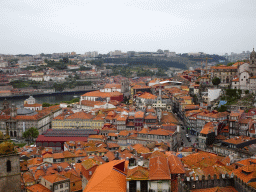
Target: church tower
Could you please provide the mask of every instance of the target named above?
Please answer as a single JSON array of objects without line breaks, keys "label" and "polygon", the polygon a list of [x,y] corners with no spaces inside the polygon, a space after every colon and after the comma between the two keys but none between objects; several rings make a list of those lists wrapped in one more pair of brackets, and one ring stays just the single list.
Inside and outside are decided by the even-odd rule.
[{"label": "church tower", "polygon": [[10,113],[11,117],[15,117],[17,114],[17,110],[15,104],[12,104],[11,108],[11,112]]},{"label": "church tower", "polygon": [[0,165],[1,163],[0,170],[0,192],[20,192],[21,190],[21,180],[19,154],[15,151],[14,146],[11,142],[4,141],[4,142],[0,144],[0,150],[1,148],[0,157]]},{"label": "church tower", "polygon": [[250,75],[251,77],[256,75],[256,52],[254,51],[254,47],[253,50],[250,55],[250,67],[249,65],[250,71]]},{"label": "church tower", "polygon": [[9,109],[9,101],[8,103],[7,99],[5,99],[2,105],[3,106],[3,110],[8,109]]}]

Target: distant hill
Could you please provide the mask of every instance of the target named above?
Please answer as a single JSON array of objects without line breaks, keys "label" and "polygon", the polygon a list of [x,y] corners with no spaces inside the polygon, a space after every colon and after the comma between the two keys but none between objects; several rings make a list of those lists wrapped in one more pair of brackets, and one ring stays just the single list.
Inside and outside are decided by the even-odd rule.
[{"label": "distant hill", "polygon": [[135,66],[144,65],[150,67],[157,67],[162,68],[167,70],[170,67],[174,67],[183,69],[187,69],[187,68],[186,64],[178,60],[174,61],[168,58],[162,57],[141,57],[135,58],[135,57],[133,58],[109,58],[103,59],[103,62],[106,63],[113,63],[115,64],[128,63],[128,65]]}]

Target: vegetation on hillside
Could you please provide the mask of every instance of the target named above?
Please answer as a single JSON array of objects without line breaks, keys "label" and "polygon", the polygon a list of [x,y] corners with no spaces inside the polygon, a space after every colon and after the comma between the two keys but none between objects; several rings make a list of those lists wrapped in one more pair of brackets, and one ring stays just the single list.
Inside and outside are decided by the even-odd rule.
[{"label": "vegetation on hillside", "polygon": [[40,88],[42,84],[42,82],[32,81],[28,81],[16,80],[9,83],[15,88],[21,88],[32,87],[36,89]]}]

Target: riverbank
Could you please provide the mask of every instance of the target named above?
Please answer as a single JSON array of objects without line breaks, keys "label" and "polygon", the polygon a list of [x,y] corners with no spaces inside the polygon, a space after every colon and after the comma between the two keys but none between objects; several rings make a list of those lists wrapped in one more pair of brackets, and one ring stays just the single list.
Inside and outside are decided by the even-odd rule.
[{"label": "riverbank", "polygon": [[83,93],[83,94],[91,91],[95,91],[95,89],[91,89],[91,90],[73,91],[66,91],[60,92],[44,93],[32,93],[22,94],[16,95],[4,96],[0,96],[0,101],[1,99],[18,98],[22,98],[30,96],[48,96],[63,95],[75,94],[79,94]]},{"label": "riverbank", "polygon": [[[88,92],[92,91],[94,90],[88,90],[84,91],[60,92],[56,92],[53,94],[32,94],[35,99],[36,99],[36,103],[43,104],[43,103],[58,104],[63,101],[69,101],[75,98],[80,98],[81,95]],[[5,99],[11,104],[15,104],[18,108],[22,107],[24,105],[24,101],[31,95],[18,95],[20,96],[12,97],[0,97],[0,110],[2,107],[2,103],[3,103]]]}]

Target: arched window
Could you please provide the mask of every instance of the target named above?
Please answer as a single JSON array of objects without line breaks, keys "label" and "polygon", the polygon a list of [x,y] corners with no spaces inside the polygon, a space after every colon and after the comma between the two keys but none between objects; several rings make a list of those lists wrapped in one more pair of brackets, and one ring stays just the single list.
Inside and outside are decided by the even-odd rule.
[{"label": "arched window", "polygon": [[9,160],[8,159],[6,163],[7,171],[7,172],[11,172],[11,161]]},{"label": "arched window", "polygon": [[15,130],[14,133],[14,137],[18,136],[17,135]]},{"label": "arched window", "polygon": [[10,137],[13,137],[13,133],[14,132],[10,131]]}]

